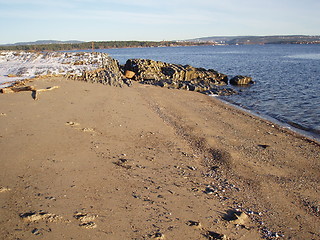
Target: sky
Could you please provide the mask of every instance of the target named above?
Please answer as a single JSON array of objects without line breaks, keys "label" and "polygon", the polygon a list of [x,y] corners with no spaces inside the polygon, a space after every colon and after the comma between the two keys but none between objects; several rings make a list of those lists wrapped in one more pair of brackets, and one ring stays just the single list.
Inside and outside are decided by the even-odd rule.
[{"label": "sky", "polygon": [[0,0],[0,44],[42,40],[70,40],[93,41],[134,40],[160,41],[165,40],[180,40],[211,36],[286,35],[320,35],[320,0],[206,0]]}]

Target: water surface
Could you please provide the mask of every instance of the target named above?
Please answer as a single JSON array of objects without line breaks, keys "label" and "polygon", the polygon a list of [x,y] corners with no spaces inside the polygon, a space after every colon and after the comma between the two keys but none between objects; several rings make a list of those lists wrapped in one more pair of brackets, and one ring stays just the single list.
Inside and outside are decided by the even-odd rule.
[{"label": "water surface", "polygon": [[319,140],[320,134],[320,45],[237,45],[232,46],[206,46],[184,47],[142,48],[114,49],[106,49],[100,51],[109,53],[112,57],[119,60],[122,65],[128,58],[145,58],[179,64],[187,64],[197,67],[211,68],[226,74],[230,77],[237,75],[247,75],[252,77],[257,83],[250,87],[234,87],[241,92],[237,95],[223,97],[223,99],[248,109],[265,116],[269,116],[283,122],[304,130]]}]

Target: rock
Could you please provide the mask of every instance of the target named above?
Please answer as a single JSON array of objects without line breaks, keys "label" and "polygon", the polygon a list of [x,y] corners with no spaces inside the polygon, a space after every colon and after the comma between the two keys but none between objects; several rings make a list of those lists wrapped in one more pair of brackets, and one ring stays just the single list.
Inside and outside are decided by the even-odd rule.
[{"label": "rock", "polygon": [[135,72],[127,70],[125,72],[125,77],[129,79],[131,79],[135,76]]},{"label": "rock", "polygon": [[134,79],[139,82],[145,84],[155,85],[168,88],[180,89],[192,91],[203,92],[207,91],[217,86],[226,85],[228,82],[228,78],[225,74],[219,73],[212,69],[207,70],[203,68],[196,68],[189,65],[184,65],[173,64],[147,59],[128,59],[123,69],[125,73],[135,72]]},{"label": "rock", "polygon": [[187,223],[187,225],[193,227],[197,229],[201,229],[202,227],[201,223],[199,221],[195,221],[189,220]]},{"label": "rock", "polygon": [[236,218],[237,219],[231,221],[235,224],[241,225],[244,225],[249,219],[248,215],[245,213],[244,212],[240,213],[239,215],[237,214],[235,214]]},{"label": "rock", "polygon": [[228,221],[234,224],[240,225],[244,225],[245,224],[249,221],[249,217],[246,213],[235,210],[229,210],[225,216],[223,218]]},{"label": "rock", "polygon": [[163,234],[159,232],[155,233],[152,237],[153,239],[157,239],[160,240],[165,239],[165,238],[164,234]]},{"label": "rock", "polygon": [[254,82],[251,77],[238,75],[236,76],[231,79],[230,80],[230,84],[235,85],[244,85],[253,84]]},{"label": "rock", "polygon": [[122,87],[125,85],[130,86],[132,85],[131,80],[125,78],[120,69],[120,67],[118,61],[108,56],[104,56],[104,64],[102,68],[100,68],[93,70],[83,71],[83,72],[80,76],[73,74],[68,74],[66,75],[67,79],[96,83],[118,87]]},{"label": "rock", "polygon": [[6,187],[0,186],[0,193],[2,193],[6,192],[11,191],[11,189]]}]

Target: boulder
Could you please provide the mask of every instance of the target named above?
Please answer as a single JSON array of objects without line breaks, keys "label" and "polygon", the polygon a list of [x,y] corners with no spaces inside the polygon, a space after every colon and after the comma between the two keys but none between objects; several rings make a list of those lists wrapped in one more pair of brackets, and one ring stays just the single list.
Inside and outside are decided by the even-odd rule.
[{"label": "boulder", "polygon": [[236,76],[231,79],[230,80],[230,84],[235,85],[244,85],[253,84],[254,82],[251,77],[238,75]]},{"label": "boulder", "polygon": [[135,76],[135,72],[128,70],[126,70],[125,73],[125,77],[129,79],[131,79]]}]

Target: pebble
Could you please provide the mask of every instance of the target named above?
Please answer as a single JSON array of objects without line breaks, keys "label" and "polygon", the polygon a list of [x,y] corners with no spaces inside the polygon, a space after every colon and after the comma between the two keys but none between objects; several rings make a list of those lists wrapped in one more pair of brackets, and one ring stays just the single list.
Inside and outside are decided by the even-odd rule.
[{"label": "pebble", "polygon": [[165,235],[159,232],[157,233],[156,233],[153,235],[153,239],[160,239],[158,240],[163,239],[166,238],[163,236]]},{"label": "pebble", "polygon": [[201,228],[201,223],[198,221],[189,220],[187,223],[187,225],[193,227],[197,228]]}]

